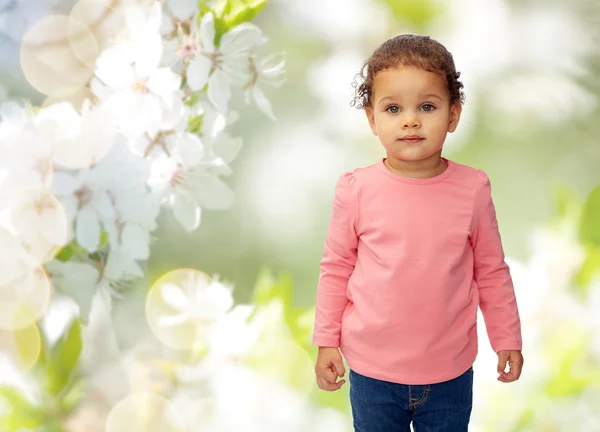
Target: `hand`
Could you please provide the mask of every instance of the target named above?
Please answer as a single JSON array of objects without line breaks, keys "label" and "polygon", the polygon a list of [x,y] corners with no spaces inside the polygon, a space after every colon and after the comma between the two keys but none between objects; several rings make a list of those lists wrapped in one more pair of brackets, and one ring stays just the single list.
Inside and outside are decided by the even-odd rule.
[{"label": "hand", "polygon": [[335,391],[340,389],[345,382],[345,380],[341,380],[336,382],[338,377],[343,377],[345,373],[345,370],[340,351],[337,347],[319,347],[318,356],[316,362],[315,370],[318,387],[323,390],[330,391]]},{"label": "hand", "polygon": [[[497,370],[499,374],[498,380],[505,383],[512,382],[518,380],[521,374],[524,361],[520,350],[502,350],[497,352],[498,358],[498,365]],[[505,372],[506,364],[508,362],[510,368],[508,373]]]}]

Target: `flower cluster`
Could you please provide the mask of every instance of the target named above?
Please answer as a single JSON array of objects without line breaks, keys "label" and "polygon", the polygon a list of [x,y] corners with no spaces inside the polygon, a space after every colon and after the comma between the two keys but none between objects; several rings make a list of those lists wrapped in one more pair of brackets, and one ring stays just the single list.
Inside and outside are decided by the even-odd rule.
[{"label": "flower cluster", "polygon": [[115,295],[131,280],[144,275],[143,264],[148,259],[157,217],[162,207],[171,209],[176,220],[190,232],[200,227],[202,209],[227,209],[235,197],[223,178],[231,174],[230,164],[241,150],[242,140],[229,135],[228,129],[238,116],[229,108],[232,91],[240,90],[268,116],[274,118],[271,106],[261,88],[266,84],[278,86],[284,82],[284,63],[277,55],[260,59],[255,52],[267,40],[261,30],[250,22],[226,23],[219,8],[193,2],[172,0],[168,2],[128,2],[118,5],[121,27],[96,56],[93,75],[86,85],[89,94],[80,107],[64,100],[34,108],[7,101],[0,108],[0,232],[2,256],[0,260],[1,285],[7,293],[5,326],[10,329],[21,328],[41,317],[48,303],[51,284],[77,301],[84,319],[89,311],[93,295],[100,290]]}]

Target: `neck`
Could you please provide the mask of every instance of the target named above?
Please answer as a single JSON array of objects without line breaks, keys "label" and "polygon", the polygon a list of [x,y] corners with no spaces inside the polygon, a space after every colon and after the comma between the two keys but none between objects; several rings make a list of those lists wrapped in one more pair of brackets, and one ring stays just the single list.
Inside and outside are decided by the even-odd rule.
[{"label": "neck", "polygon": [[400,159],[388,155],[384,163],[389,170],[401,176],[406,177],[421,179],[433,177],[439,175],[445,171],[447,167],[447,165],[441,157],[441,152],[439,152],[434,155],[422,160],[413,161]]}]

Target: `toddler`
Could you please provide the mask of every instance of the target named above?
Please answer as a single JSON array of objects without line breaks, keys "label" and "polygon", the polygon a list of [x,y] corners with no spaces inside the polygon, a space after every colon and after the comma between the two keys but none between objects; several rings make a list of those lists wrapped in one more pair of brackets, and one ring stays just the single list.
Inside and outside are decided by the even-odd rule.
[{"label": "toddler", "polygon": [[356,89],[354,105],[365,111],[371,130],[385,148],[386,156],[372,165],[344,173],[338,179],[318,283],[313,343],[319,350],[315,368],[317,384],[322,390],[333,391],[342,388],[345,371],[342,353],[349,367],[350,401],[355,432],[406,432],[413,425],[415,432],[439,431],[456,432],[467,431],[472,409],[473,367],[478,351],[477,310],[481,308],[492,349],[498,354],[498,380],[507,383],[519,379],[523,364],[520,318],[509,268],[506,264],[488,177],[484,171],[442,157],[442,149],[447,133],[456,131],[460,118],[464,96],[452,55],[439,43],[427,36],[400,35],[383,43],[364,65],[361,75],[363,81]]}]

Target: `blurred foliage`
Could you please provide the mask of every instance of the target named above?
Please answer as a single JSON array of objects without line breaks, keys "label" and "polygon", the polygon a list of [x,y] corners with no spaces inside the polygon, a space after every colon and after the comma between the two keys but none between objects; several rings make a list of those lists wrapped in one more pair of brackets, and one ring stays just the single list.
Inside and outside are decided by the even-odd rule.
[{"label": "blurred foliage", "polygon": [[215,43],[218,45],[223,34],[240,24],[254,20],[260,11],[266,4],[268,0],[217,0],[211,9],[201,1],[199,3],[199,11],[200,9],[199,20],[205,14],[209,12],[214,12],[215,18]]},{"label": "blurred foliage", "polygon": [[400,22],[408,22],[418,30],[424,30],[430,22],[439,18],[446,13],[447,4],[438,0],[376,0],[389,7],[393,14],[395,19]]},{"label": "blurred foliage", "polygon": [[[310,389],[312,398],[320,405],[335,408],[343,412],[349,413],[348,390],[348,369],[345,378],[347,382],[338,392],[326,392],[319,389],[316,385],[314,369],[318,352],[317,348],[312,345],[312,334],[314,326],[314,319],[315,307],[294,307],[293,300],[294,285],[289,272],[280,272],[276,278],[270,270],[263,268],[256,283],[252,302],[256,307],[255,313],[265,307],[276,304],[281,306],[281,322],[285,327],[293,340],[304,352],[310,361],[308,369],[302,364],[290,344],[282,343],[286,338],[274,338],[272,333],[268,331],[253,349],[251,364],[259,370],[278,371],[283,368],[285,372],[277,375],[293,388],[300,390]],[[286,364],[277,363],[282,359]],[[270,344],[264,343],[266,339]]]},{"label": "blurred foliage", "polygon": [[[15,388],[5,386],[0,388],[0,405],[7,409],[0,410],[0,430],[4,432],[15,432],[25,429],[33,429],[48,432],[59,432],[63,430],[62,425],[63,419],[76,409],[84,394],[84,382],[78,373],[78,364],[82,348],[81,329],[81,322],[75,318],[66,328],[64,333],[58,341],[51,346],[41,332],[41,348],[36,362],[31,371],[26,377],[36,389],[36,400],[31,400]],[[22,342],[26,344],[31,344],[31,340]]]},{"label": "blurred foliage", "polygon": [[591,283],[595,276],[600,275],[600,184],[591,192],[584,205],[581,214],[579,236],[582,244],[586,252],[586,258],[580,271],[577,276],[577,280],[580,286],[587,287]]}]

